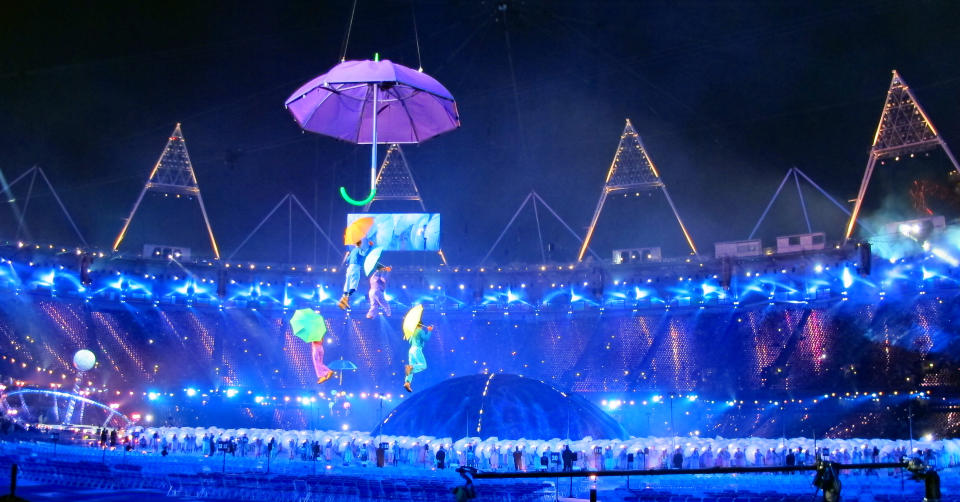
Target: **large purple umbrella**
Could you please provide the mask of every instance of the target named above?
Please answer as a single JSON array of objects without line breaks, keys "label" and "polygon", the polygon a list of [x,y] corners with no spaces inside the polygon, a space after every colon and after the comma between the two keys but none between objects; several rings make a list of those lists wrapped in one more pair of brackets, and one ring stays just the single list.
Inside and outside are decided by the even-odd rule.
[{"label": "large purple umbrella", "polygon": [[286,100],[285,105],[303,129],[358,144],[372,144],[371,167],[371,194],[363,201],[352,200],[341,186],[341,193],[347,201],[357,205],[364,205],[374,198],[376,181],[377,143],[419,143],[460,126],[456,104],[450,92],[429,75],[389,61],[365,60],[342,62],[299,88]]}]

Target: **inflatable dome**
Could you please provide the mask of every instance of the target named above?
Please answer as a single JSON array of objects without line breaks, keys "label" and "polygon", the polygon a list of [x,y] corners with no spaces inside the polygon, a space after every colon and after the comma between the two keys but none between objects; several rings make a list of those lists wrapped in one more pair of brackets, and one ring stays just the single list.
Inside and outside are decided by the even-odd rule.
[{"label": "inflatable dome", "polygon": [[478,374],[450,379],[414,394],[391,412],[377,427],[372,434],[400,435],[416,437],[421,435],[456,438],[465,437],[496,437],[500,439],[545,439],[560,438],[577,440],[589,437],[596,439],[626,439],[626,433],[618,423],[596,406],[579,396],[566,394],[541,381],[508,374]]}]

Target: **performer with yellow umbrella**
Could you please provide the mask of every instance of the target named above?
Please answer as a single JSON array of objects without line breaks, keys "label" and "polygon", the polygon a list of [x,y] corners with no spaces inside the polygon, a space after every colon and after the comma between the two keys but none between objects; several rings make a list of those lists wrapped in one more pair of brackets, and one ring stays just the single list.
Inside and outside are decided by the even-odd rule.
[{"label": "performer with yellow umbrella", "polygon": [[404,317],[402,328],[404,335],[404,339],[410,342],[410,348],[408,352],[408,363],[405,367],[405,380],[404,387],[407,392],[412,392],[412,385],[413,375],[426,369],[427,365],[422,348],[425,341],[429,340],[433,327],[423,325],[421,321],[423,310],[423,305],[415,305]]},{"label": "performer with yellow umbrella", "polygon": [[333,377],[335,373],[324,364],[323,338],[327,331],[327,327],[323,317],[312,309],[300,309],[295,311],[290,321],[291,327],[294,335],[311,344],[311,352],[313,365],[318,378],[317,383],[321,384]]},{"label": "performer with yellow umbrella", "polygon": [[344,234],[344,244],[350,246],[343,260],[347,264],[343,294],[338,304],[340,308],[345,310],[349,308],[349,298],[358,288],[360,279],[363,272],[363,265],[365,256],[364,249],[373,243],[364,239],[374,224],[374,219],[370,217],[362,217],[348,225]]}]

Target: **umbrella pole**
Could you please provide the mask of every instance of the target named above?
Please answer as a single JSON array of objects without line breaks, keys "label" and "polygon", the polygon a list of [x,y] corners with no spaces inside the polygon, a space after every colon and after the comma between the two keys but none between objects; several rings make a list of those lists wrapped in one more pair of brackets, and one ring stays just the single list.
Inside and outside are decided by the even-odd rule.
[{"label": "umbrella pole", "polygon": [[377,83],[373,83],[372,120],[372,143],[371,166],[371,176],[370,180],[371,184],[371,194],[375,192],[376,184],[377,145],[377,113],[379,86]]},{"label": "umbrella pole", "polygon": [[364,200],[357,200],[353,199],[346,193],[346,189],[342,186],[340,188],[341,197],[350,204],[358,206],[365,206],[373,201],[376,191],[376,174],[377,152],[377,100],[379,91],[379,87],[378,83],[373,83],[372,118],[371,170],[371,177],[370,179],[371,187],[369,195]]}]

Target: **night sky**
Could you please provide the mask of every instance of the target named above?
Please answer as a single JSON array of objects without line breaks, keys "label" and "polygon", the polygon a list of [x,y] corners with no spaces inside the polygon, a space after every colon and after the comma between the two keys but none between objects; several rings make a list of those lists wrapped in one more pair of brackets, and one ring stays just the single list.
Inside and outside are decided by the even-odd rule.
[{"label": "night sky", "polygon": [[[477,264],[527,194],[534,189],[580,234],[588,224],[627,117],[635,125],[702,253],[711,254],[713,241],[745,239],[786,170],[796,165],[842,202],[855,196],[893,69],[900,70],[946,141],[960,149],[960,32],[956,28],[960,4],[946,1],[798,2],[623,2],[505,1],[410,1],[359,1],[346,54],[348,60],[380,57],[417,68],[417,32],[422,66],[456,96],[463,127],[424,143],[403,147],[429,211],[443,214],[442,242],[451,263]],[[181,122],[213,227],[226,257],[285,194],[293,192],[337,241],[349,206],[338,197],[338,185],[366,194],[369,149],[301,131],[283,107],[284,99],[303,83],[339,62],[353,0],[322,2],[83,2],[22,2],[5,7],[0,37],[0,168],[9,181],[35,164],[44,168],[91,244],[109,247],[176,122]],[[683,255],[685,244],[660,194],[610,201],[599,224],[594,246],[605,259],[614,247],[661,245],[666,255]],[[205,248],[195,205],[152,197],[134,220],[130,239]],[[236,257],[285,262],[287,255],[288,215],[286,205]],[[532,211],[522,215],[492,256],[499,263],[540,260]],[[34,238],[65,244],[77,242],[40,191],[27,216]],[[294,262],[333,261],[335,252],[294,216]],[[761,233],[769,246],[774,236],[806,231],[792,189]],[[815,229],[839,240],[845,217],[812,191],[804,188]],[[545,241],[553,244],[553,260],[572,261],[578,244],[539,207]],[[418,211],[417,205],[374,205],[373,210]],[[5,238],[12,237],[10,211],[0,215]],[[26,181],[14,186],[17,197],[24,198]]]}]

